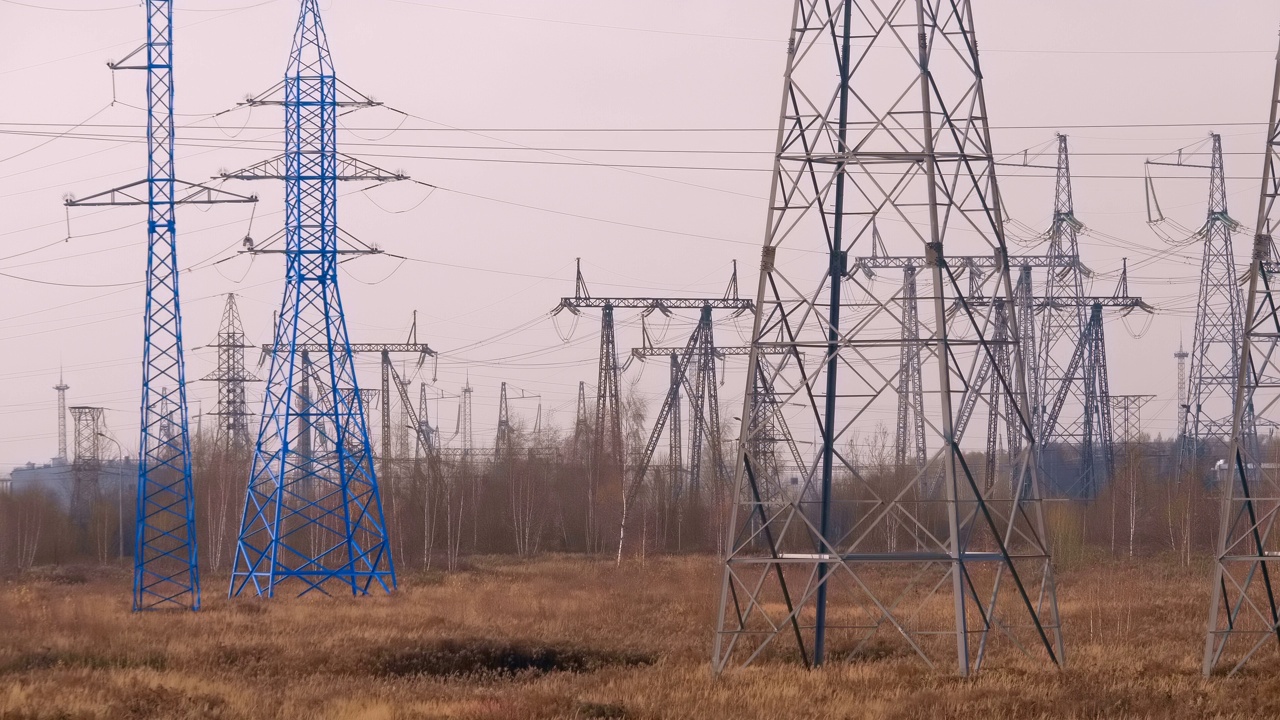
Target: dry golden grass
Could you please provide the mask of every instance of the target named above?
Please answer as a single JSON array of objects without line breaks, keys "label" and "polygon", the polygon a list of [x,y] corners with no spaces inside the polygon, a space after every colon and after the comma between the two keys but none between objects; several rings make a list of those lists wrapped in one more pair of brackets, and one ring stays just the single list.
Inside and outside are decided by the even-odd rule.
[{"label": "dry golden grass", "polygon": [[[833,666],[817,672],[777,663],[712,678],[708,664],[718,573],[713,559],[666,559],[623,565],[553,557],[526,563],[490,558],[457,575],[407,577],[394,597],[256,601],[219,599],[225,580],[208,578],[203,612],[132,615],[125,574],[32,578],[8,582],[0,591],[0,718],[343,718],[373,720],[408,718],[941,718],[980,713],[992,718],[1280,717],[1280,672],[1272,649],[1242,677],[1203,679],[1198,673],[1206,597],[1205,569],[1100,562],[1060,572],[1060,599],[1067,636],[1069,669],[1060,672],[1034,663],[988,668],[972,681],[933,671],[908,658]],[[572,668],[567,671],[450,675],[454,671],[509,663]]]}]

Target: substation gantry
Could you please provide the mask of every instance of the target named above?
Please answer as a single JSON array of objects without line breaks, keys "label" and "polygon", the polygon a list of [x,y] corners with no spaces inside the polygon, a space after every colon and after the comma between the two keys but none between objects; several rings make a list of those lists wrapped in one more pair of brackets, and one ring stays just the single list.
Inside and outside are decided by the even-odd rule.
[{"label": "substation gantry", "polygon": [[[679,310],[695,310],[700,312],[700,319],[690,339],[705,354],[714,344],[711,321],[714,311],[728,311],[738,316],[754,308],[752,301],[738,297],[736,263],[725,293],[720,297],[592,297],[583,276],[580,259],[577,265],[574,296],[562,298],[552,314],[567,310],[575,316],[588,309],[601,309],[601,335],[595,417],[588,469],[588,528],[595,544],[601,543],[598,499],[602,487],[616,487],[623,498],[622,514],[625,518],[625,499],[627,492],[625,448],[622,437],[620,383],[621,366],[618,361],[614,311],[620,309],[639,310],[646,316],[656,311],[666,315]],[[718,444],[718,432],[707,437]]]}]

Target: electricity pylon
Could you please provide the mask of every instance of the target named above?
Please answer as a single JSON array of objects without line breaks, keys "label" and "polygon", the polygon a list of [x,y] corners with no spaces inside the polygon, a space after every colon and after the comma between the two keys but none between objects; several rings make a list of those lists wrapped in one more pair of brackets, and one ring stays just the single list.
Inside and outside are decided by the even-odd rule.
[{"label": "electricity pylon", "polygon": [[1059,422],[1065,401],[1071,393],[1070,387],[1079,381],[1083,392],[1082,404],[1084,411],[1080,423],[1080,464],[1079,475],[1082,483],[1078,493],[1087,498],[1095,497],[1101,485],[1114,476],[1112,413],[1104,337],[1102,303],[1093,303],[1090,308],[1089,319],[1086,323],[1069,362],[1063,370],[1062,377],[1068,381],[1063,383],[1046,418],[1046,426],[1051,427]]},{"label": "electricity pylon", "polygon": [[[1232,245],[1232,234],[1240,225],[1228,213],[1226,184],[1220,135],[1211,134],[1211,158],[1208,166],[1184,163],[1148,162],[1148,164],[1209,169],[1210,181],[1207,220],[1195,237],[1203,241],[1201,274],[1185,409],[1180,409],[1182,436],[1178,453],[1178,475],[1183,476],[1197,471],[1197,466],[1206,453],[1224,451],[1232,433],[1232,410],[1236,392],[1236,380],[1240,366],[1240,343],[1245,327],[1243,302]],[[1254,425],[1252,409],[1245,405],[1244,425],[1247,433],[1252,434]]]},{"label": "electricity pylon", "polygon": [[1276,403],[1280,398],[1280,359],[1275,355],[1280,334],[1280,308],[1274,284],[1280,277],[1280,266],[1276,262],[1273,235],[1278,218],[1276,202],[1280,195],[1280,57],[1278,53],[1270,107],[1269,122],[1256,229],[1250,260],[1243,332],[1231,349],[1245,362],[1236,363],[1227,463],[1230,480],[1224,483],[1219,534],[1213,575],[1203,667],[1206,676],[1222,667],[1234,674],[1265,645],[1280,642],[1280,610],[1277,602],[1275,578],[1280,560],[1280,545],[1274,531],[1280,508],[1280,480],[1276,475],[1274,451],[1264,452],[1254,430],[1255,407],[1261,419],[1274,421]]},{"label": "electricity pylon", "polygon": [[247,341],[234,295],[228,292],[216,342],[213,346],[218,351],[218,365],[215,372],[202,379],[217,382],[218,392],[217,406],[211,414],[217,418],[216,444],[219,448],[239,451],[248,450],[252,441],[249,429],[250,414],[246,398],[246,383],[262,381],[247,371],[245,365],[245,350],[252,347]]},{"label": "electricity pylon", "polygon": [[[1115,309],[1126,315],[1136,310],[1153,311],[1142,299],[1129,293],[1127,263],[1124,259],[1117,287],[1111,297],[1078,296],[1056,302],[1061,306],[1076,304],[1089,309],[1088,319],[1077,341],[1069,362],[1058,372],[1062,380],[1054,394],[1045,396],[1046,409],[1042,425],[1046,437],[1059,437],[1059,443],[1076,449],[1079,458],[1075,472],[1047,479],[1061,495],[1093,498],[1114,475],[1114,439],[1102,309]],[[1081,401],[1080,418],[1069,424],[1062,422],[1062,413],[1069,397],[1079,392]],[[1071,439],[1069,443],[1060,442],[1064,435]],[[1062,435],[1056,434],[1066,425]]]},{"label": "electricity pylon", "polygon": [[101,473],[101,438],[105,408],[77,406],[69,408],[74,421],[74,434],[75,454],[72,466],[73,483],[69,505],[71,519],[82,531],[88,526],[93,504],[99,496]]},{"label": "electricity pylon", "polygon": [[[1047,272],[1037,316],[1037,373],[1032,384],[1033,408],[1045,485],[1071,494],[1077,491],[1090,498],[1104,479],[1098,475],[1097,456],[1111,457],[1111,433],[1098,434],[1098,422],[1110,416],[1110,402],[1098,396],[1098,377],[1106,378],[1105,354],[1095,353],[1096,348],[1081,350],[1087,329],[1095,343],[1102,344],[1101,315],[1096,328],[1088,329],[1094,306],[1085,302],[1084,269],[1080,261],[1078,234],[1083,224],[1075,217],[1068,139],[1062,134],[1057,136],[1058,148],[1053,218],[1048,237],[1047,255],[1056,267]],[[1082,357],[1072,373],[1068,368],[1078,354]],[[1050,405],[1057,406],[1051,423],[1048,418]]]},{"label": "electricity pylon", "polygon": [[[876,270],[899,269],[903,270],[903,283],[896,301],[901,318],[901,345],[898,367],[901,388],[898,394],[897,425],[894,444],[896,467],[922,469],[927,459],[922,369],[929,347],[920,343],[919,297],[919,275],[925,264],[924,256],[890,256],[878,232],[874,230],[870,256],[853,259],[847,277],[852,280],[857,273],[871,281],[877,277]],[[1034,293],[1031,272],[1033,268],[1054,272],[1065,270],[1076,264],[1075,260],[1065,256],[1031,255],[1007,256],[1007,263],[992,256],[954,256],[949,259],[959,277],[968,277],[972,302],[987,302],[981,291],[985,283],[1005,265],[1019,269],[1019,281],[1015,289],[1015,305],[1019,312],[1021,341],[1026,348],[1036,347],[1033,311],[1044,304],[1044,297]],[[991,377],[995,362],[1004,355],[999,350],[983,361],[985,366],[979,373],[974,393],[967,395],[957,426],[957,437],[963,437],[968,415]],[[1039,367],[1033,352],[1027,352],[1024,358],[1031,368]],[[1005,308],[997,308],[998,317],[1007,318]],[[996,331],[1008,334],[1008,327],[998,326]],[[1036,397],[1036,387],[1028,390],[1032,397]],[[1037,377],[1029,368],[1028,378]]]},{"label": "electricity pylon", "polygon": [[512,449],[513,439],[513,431],[510,421],[507,388],[507,382],[501,381],[497,428],[495,438],[495,459],[500,461],[509,455]]},{"label": "electricity pylon", "polygon": [[[1008,262],[976,287],[962,287],[951,255],[1008,256],[969,1],[846,0],[826,3],[797,0],[793,17],[767,233],[763,250],[746,394],[753,394],[762,348],[790,349],[770,371],[793,433],[815,438],[815,480],[796,491],[754,458],[750,400],[744,400],[733,510],[713,653],[715,670],[794,653],[806,665],[872,653],[905,651],[968,676],[991,657],[1024,651],[1060,664],[1063,657],[1054,583],[1039,496],[1035,437],[1028,412],[1026,367]],[[936,449],[924,469],[902,482],[860,452],[866,436],[875,434],[877,418],[894,418],[901,381],[895,373],[902,347],[901,313],[871,287],[846,279],[849,252],[868,249],[877,219],[897,254],[924,254],[931,290],[919,341],[936,370],[924,394],[926,425]],[[1015,424],[1023,449],[1012,459],[1009,481],[983,488],[955,434],[955,392],[968,386],[982,360],[994,356],[996,307],[1007,313],[1009,368],[994,379],[1002,400],[996,425]],[[941,468],[942,496],[930,502],[918,487],[931,468]],[[978,305],[968,300],[978,295],[1001,300]],[[821,354],[817,363],[806,362],[800,351]]]},{"label": "electricity pylon", "polygon": [[[286,266],[285,290],[272,345],[283,350],[272,353],[261,418],[229,592],[232,597],[247,591],[272,598],[280,585],[296,580],[302,595],[314,591],[328,594],[334,585],[361,596],[377,586],[389,592],[396,583],[363,401],[357,381],[338,281],[339,255],[371,250],[340,250],[337,217],[337,181],[385,182],[404,179],[403,175],[386,172],[337,151],[338,112],[377,105],[336,78],[316,0],[303,0],[284,81],[265,96],[248,101],[251,106],[282,105],[285,113],[285,154],[223,177],[284,180],[286,209],[283,251],[252,248],[257,252],[283,252]],[[284,99],[269,99],[279,90]]]},{"label": "electricity pylon", "polygon": [[[1053,219],[1048,236],[1049,245],[1046,253],[1054,269],[1047,272],[1044,288],[1043,310],[1039,324],[1039,355],[1041,376],[1038,380],[1043,388],[1045,397],[1053,397],[1062,383],[1070,384],[1071,378],[1063,376],[1064,368],[1085,327],[1088,308],[1076,301],[1084,296],[1082,266],[1079,259],[1078,232],[1083,226],[1075,216],[1067,136],[1057,135],[1058,148]],[[1074,391],[1077,405],[1084,391]],[[1062,344],[1068,348],[1065,353],[1060,351]]]},{"label": "electricity pylon", "polygon": [[134,558],[133,611],[172,607],[199,610],[200,600],[199,574],[181,316],[179,297],[179,270],[176,248],[176,205],[256,202],[256,198],[179,180],[175,177],[173,43],[172,0],[145,0],[146,43],[109,68],[113,70],[145,70],[147,75],[147,179],[79,199],[67,200],[68,207],[148,205],[148,259],[147,263],[137,513]]},{"label": "electricity pylon", "polygon": [[590,432],[590,424],[588,416],[585,381],[579,381],[575,421],[572,445],[574,452],[580,456],[584,452],[586,443]]},{"label": "electricity pylon", "polygon": [[461,391],[458,420],[462,438],[462,452],[464,460],[468,460],[474,451],[473,422],[472,401],[474,390],[470,385],[468,376],[466,383]]},{"label": "electricity pylon", "polygon": [[917,275],[920,269],[914,263],[904,266],[901,297],[902,307],[902,344],[899,361],[899,373],[901,385],[898,398],[895,443],[895,465],[904,468],[914,466],[917,471],[923,468],[927,462],[923,391]]}]

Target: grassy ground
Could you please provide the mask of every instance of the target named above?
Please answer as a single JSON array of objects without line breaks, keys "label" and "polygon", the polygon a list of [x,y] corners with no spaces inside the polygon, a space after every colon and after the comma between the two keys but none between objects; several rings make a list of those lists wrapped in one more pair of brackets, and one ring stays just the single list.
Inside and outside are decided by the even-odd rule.
[{"label": "grassy ground", "polygon": [[[1204,680],[1198,673],[1206,597],[1206,572],[1167,564],[1098,563],[1060,572],[1059,594],[1067,635],[1069,669],[1057,671],[1033,664],[988,668],[973,681],[933,672],[909,658],[841,665],[814,672],[776,663],[712,678],[708,664],[718,571],[710,558],[667,559],[624,565],[557,557],[525,563],[490,558],[463,574],[405,577],[401,592],[390,597],[256,601],[219,599],[226,582],[209,578],[203,612],[133,615],[128,608],[128,577],[122,574],[65,572],[10,581],[0,589],[0,718],[617,718],[876,718],[955,717],[977,713],[994,718],[1079,717],[1280,717],[1280,675],[1271,649],[1245,676]],[[514,666],[531,668],[518,674],[476,669]]]}]

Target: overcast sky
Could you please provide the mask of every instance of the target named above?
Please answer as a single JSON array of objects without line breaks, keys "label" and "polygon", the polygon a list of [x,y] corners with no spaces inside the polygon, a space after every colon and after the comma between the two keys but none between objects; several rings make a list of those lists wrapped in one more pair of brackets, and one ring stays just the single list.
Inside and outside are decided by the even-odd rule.
[{"label": "overcast sky", "polygon": [[[442,352],[436,388],[454,395],[469,376],[475,394],[476,441],[491,443],[500,381],[541,398],[513,401],[513,412],[530,423],[539,402],[560,425],[571,423],[578,380],[594,383],[599,316],[547,318],[562,295],[571,294],[576,256],[595,295],[719,295],[737,258],[747,287],[755,287],[791,4],[788,0],[329,0],[321,4],[337,71],[345,82],[388,106],[342,117],[344,150],[436,186],[341,187],[340,222],[352,235],[409,260],[377,256],[346,263],[341,280],[353,342],[404,340],[414,309],[420,338]],[[1097,294],[1110,294],[1123,256],[1130,258],[1132,289],[1160,311],[1108,321],[1111,392],[1157,394],[1143,419],[1146,430],[1167,435],[1174,429],[1175,348],[1192,337],[1200,247],[1168,243],[1147,225],[1142,161],[1223,133],[1232,216],[1253,227],[1280,8],[1265,0],[973,0],[996,150],[1002,155],[1050,150],[1056,130],[1071,136],[1077,217],[1091,230],[1081,241]],[[142,208],[63,211],[65,194],[86,195],[144,177],[144,74],[106,69],[142,42],[146,25],[140,4],[126,0],[0,0],[0,358],[0,466],[47,459],[56,453],[55,383],[64,367],[70,403],[106,406],[111,434],[136,453],[145,238]],[[195,181],[275,155],[283,146],[279,109],[240,110],[211,117],[280,80],[298,11],[295,0],[179,0],[175,19],[180,177]],[[266,342],[282,290],[282,260],[235,254],[246,233],[262,241],[280,229],[283,192],[277,183],[231,187],[261,194],[259,207],[184,208],[179,217],[180,260],[192,414],[214,408],[211,349],[226,292],[237,292],[250,341]],[[1045,171],[1001,168],[1012,236],[1034,240],[1052,215],[1053,181]],[[1156,187],[1163,212],[1179,225],[1197,229],[1204,220],[1207,180],[1203,170],[1161,171]],[[666,384],[665,362],[627,369],[655,399]],[[693,316],[650,327],[670,344],[683,343]],[[750,324],[746,319],[717,326],[720,344],[743,343]],[[730,364],[722,400],[740,403],[743,366]],[[639,344],[639,318],[620,314],[620,348]],[[445,396],[429,410],[451,434],[457,400]],[[1247,254],[1248,232],[1238,234],[1237,258]],[[364,363],[363,384],[376,384],[375,368]]]}]

